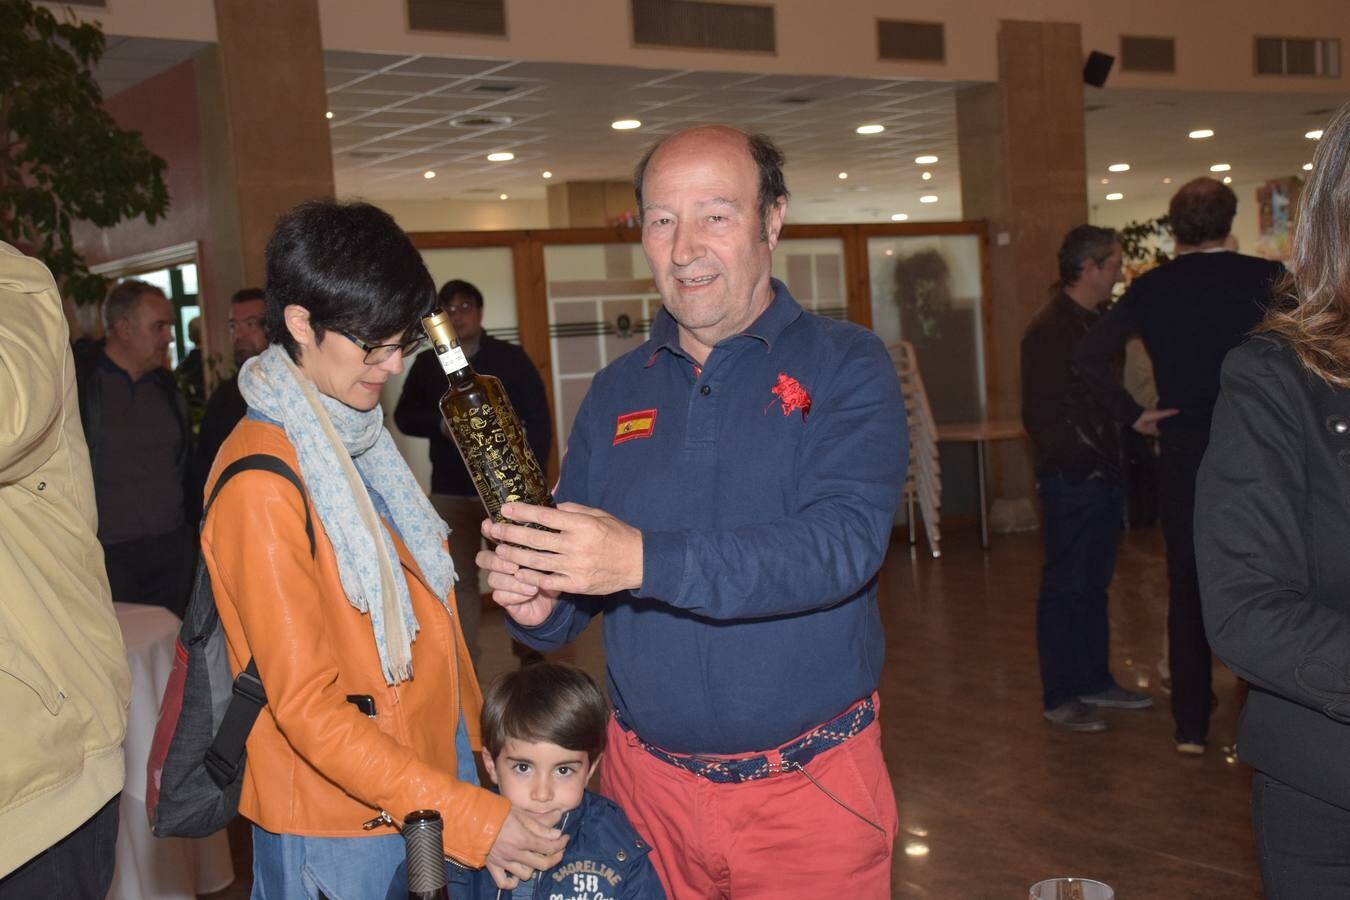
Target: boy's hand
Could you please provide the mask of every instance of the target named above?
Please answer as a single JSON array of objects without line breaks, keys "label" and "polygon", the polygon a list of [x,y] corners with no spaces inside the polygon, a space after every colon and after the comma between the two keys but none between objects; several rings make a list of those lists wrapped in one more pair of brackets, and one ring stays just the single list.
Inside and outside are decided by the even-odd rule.
[{"label": "boy's hand", "polygon": [[545,871],[559,865],[568,838],[557,829],[547,828],[516,807],[512,807],[487,856],[486,867],[499,889],[510,890],[539,871]]}]

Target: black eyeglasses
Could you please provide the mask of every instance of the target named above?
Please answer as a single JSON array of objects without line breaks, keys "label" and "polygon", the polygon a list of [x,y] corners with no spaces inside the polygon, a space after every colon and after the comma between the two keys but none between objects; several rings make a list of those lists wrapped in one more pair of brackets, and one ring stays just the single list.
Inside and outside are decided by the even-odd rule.
[{"label": "black eyeglasses", "polygon": [[371,344],[345,331],[339,333],[352,342],[365,352],[364,363],[371,366],[382,364],[390,359],[395,353],[399,353],[405,358],[414,355],[426,344],[426,335],[421,333],[399,343],[377,344]]}]

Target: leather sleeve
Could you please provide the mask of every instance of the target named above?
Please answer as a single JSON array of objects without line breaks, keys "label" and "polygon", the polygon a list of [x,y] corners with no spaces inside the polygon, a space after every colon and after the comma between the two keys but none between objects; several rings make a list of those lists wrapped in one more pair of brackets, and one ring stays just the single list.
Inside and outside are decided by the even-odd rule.
[{"label": "leather sleeve", "polygon": [[[291,485],[265,472],[243,472],[220,492],[203,536],[216,590],[233,601],[268,697],[268,711],[295,752],[353,798],[396,817],[416,808],[440,809],[445,821],[444,848],[448,856],[469,865],[481,867],[509,810],[509,801],[429,765],[349,704],[337,684],[343,654],[325,620],[332,603],[323,604],[304,529],[304,501]],[[321,540],[320,554],[329,544]]]}]

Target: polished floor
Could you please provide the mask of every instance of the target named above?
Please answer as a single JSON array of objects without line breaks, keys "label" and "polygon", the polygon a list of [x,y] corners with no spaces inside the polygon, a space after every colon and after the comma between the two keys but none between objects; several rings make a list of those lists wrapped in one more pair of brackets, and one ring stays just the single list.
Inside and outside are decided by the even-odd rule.
[{"label": "polished floor", "polygon": [[[1111,602],[1113,670],[1125,686],[1155,692],[1160,702],[1152,711],[1107,711],[1110,729],[1102,734],[1073,734],[1054,729],[1041,718],[1034,632],[1034,601],[1039,575],[1040,550],[1038,534],[995,536],[991,551],[981,551],[974,531],[948,533],[940,561],[912,553],[899,531],[883,572],[880,600],[889,643],[881,688],[885,746],[903,821],[892,879],[894,898],[1021,899],[1032,883],[1057,874],[1093,877],[1114,886],[1119,900],[1244,900],[1261,897],[1249,825],[1247,795],[1251,773],[1223,751],[1231,743],[1237,714],[1235,678],[1217,666],[1218,706],[1206,757],[1182,758],[1173,749],[1166,697],[1157,692],[1166,604],[1166,582],[1160,534],[1152,528],[1128,534],[1122,545]],[[484,615],[484,682],[512,663],[499,616]],[[561,655],[601,677],[604,669],[598,630],[593,628]],[[212,898],[242,898],[248,895],[246,831],[232,828],[239,882]]]}]

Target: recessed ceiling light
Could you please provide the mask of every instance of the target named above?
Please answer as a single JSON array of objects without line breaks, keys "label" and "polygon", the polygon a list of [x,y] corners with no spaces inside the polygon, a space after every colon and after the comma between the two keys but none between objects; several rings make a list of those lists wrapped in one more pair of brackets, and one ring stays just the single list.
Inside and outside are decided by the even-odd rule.
[{"label": "recessed ceiling light", "polygon": [[611,128],[615,130],[633,130],[641,127],[641,121],[636,119],[622,119],[611,122]]},{"label": "recessed ceiling light", "polygon": [[1127,163],[1116,163],[1108,166],[1108,171],[1115,173],[1130,171],[1131,166]]},{"label": "recessed ceiling light", "polygon": [[1124,196],[1123,193],[1117,192],[1112,193],[1105,194],[1105,198],[1109,201],[1115,201],[1123,199]]},{"label": "recessed ceiling light", "polygon": [[1103,178],[1099,181],[1102,185],[1106,185],[1110,183],[1108,178]]},{"label": "recessed ceiling light", "polygon": [[847,172],[839,172],[837,177],[841,180],[845,180],[849,177]]},{"label": "recessed ceiling light", "polygon": [[1317,129],[1305,133],[1305,138],[1313,140],[1320,140],[1323,135],[1323,130]]},{"label": "recessed ceiling light", "polygon": [[928,181],[932,179],[932,173],[928,171],[923,171],[920,178],[924,181]]},{"label": "recessed ceiling light", "polygon": [[936,203],[940,200],[937,195],[924,195],[919,198],[920,202],[926,204]]},{"label": "recessed ceiling light", "polygon": [[424,172],[423,177],[426,179],[431,179],[436,177],[436,172],[432,170],[428,170]]},{"label": "recessed ceiling light", "polygon": [[1210,171],[1215,173],[1222,172],[1226,172],[1231,170],[1231,165],[1226,163],[1218,163],[1210,166]]},{"label": "recessed ceiling light", "polygon": [[928,165],[935,164],[939,161],[939,157],[935,155],[922,155],[915,158],[915,163],[921,165]]},{"label": "recessed ceiling light", "polygon": [[891,215],[891,220],[896,222],[905,221],[910,217],[905,213],[896,213]]},{"label": "recessed ceiling light", "polygon": [[1310,162],[1303,164],[1302,169],[1304,171],[1311,171],[1314,165]]},{"label": "recessed ceiling light", "polygon": [[1198,129],[1189,132],[1188,137],[1192,139],[1204,139],[1212,137],[1215,132],[1211,129]]},{"label": "recessed ceiling light", "polygon": [[499,196],[500,201],[501,200],[505,200],[509,199],[509,195],[505,193],[501,193]]},{"label": "recessed ceiling light", "polygon": [[887,256],[893,256],[894,252],[893,249],[887,249],[884,251],[884,255]]},{"label": "recessed ceiling light", "polygon": [[885,130],[885,126],[880,124],[865,124],[859,126],[855,129],[857,134],[864,135],[868,135],[880,133]]},{"label": "recessed ceiling light", "polygon": [[1169,185],[1172,183],[1172,179],[1169,177],[1164,177],[1163,180],[1163,184],[1165,184]]},{"label": "recessed ceiling light", "polygon": [[328,110],[325,114],[325,118],[331,120],[334,116],[333,112]]},{"label": "recessed ceiling light", "polygon": [[487,155],[487,160],[494,162],[502,162],[514,160],[514,154],[511,152],[503,151],[501,152],[494,152]]},{"label": "recessed ceiling light", "polygon": [[1232,180],[1231,176],[1226,176],[1221,180],[1225,184],[1231,184]]},{"label": "recessed ceiling light", "polygon": [[543,179],[550,179],[553,177],[553,173],[550,171],[546,171],[542,172]]}]

